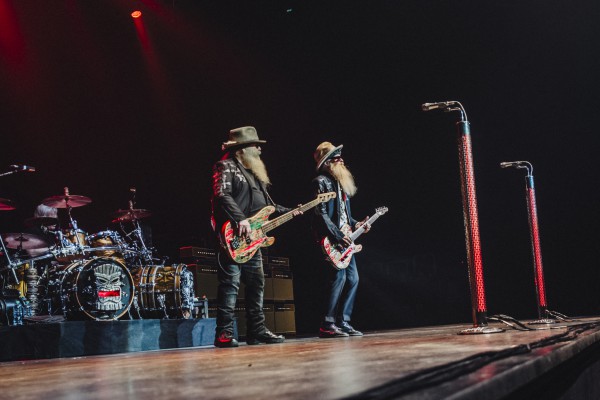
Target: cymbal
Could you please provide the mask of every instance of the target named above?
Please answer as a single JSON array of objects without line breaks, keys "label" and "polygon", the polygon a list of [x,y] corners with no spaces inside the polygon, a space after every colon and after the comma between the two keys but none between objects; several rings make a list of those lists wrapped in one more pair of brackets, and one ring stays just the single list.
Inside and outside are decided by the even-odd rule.
[{"label": "cymbal", "polygon": [[47,206],[57,208],[66,208],[70,207],[74,208],[77,207],[84,206],[92,202],[91,198],[85,196],[77,195],[60,195],[48,197],[41,202]]},{"label": "cymbal", "polygon": [[112,220],[113,223],[131,221],[140,219],[145,218],[151,216],[151,212],[147,210],[143,209],[130,209],[126,210],[119,210],[112,214],[116,218]]},{"label": "cymbal", "polygon": [[38,249],[48,247],[49,244],[42,238],[36,235],[24,233],[6,233],[1,235],[4,241],[7,248],[14,249],[20,248],[25,249]]},{"label": "cymbal", "polygon": [[3,198],[0,198],[0,211],[5,211],[12,210],[16,209],[12,200],[7,199]]},{"label": "cymbal", "polygon": [[58,223],[58,218],[48,217],[32,217],[25,220],[24,223],[26,227],[39,226],[46,226],[57,225]]}]

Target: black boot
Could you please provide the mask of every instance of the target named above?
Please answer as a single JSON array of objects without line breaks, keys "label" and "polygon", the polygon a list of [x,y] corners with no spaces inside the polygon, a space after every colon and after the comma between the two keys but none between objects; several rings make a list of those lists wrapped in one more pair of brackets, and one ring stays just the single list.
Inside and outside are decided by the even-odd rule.
[{"label": "black boot", "polygon": [[262,343],[271,344],[280,343],[284,342],[285,338],[281,335],[276,335],[267,329],[264,333],[258,334],[248,334],[246,338],[246,343],[249,345],[257,345]]},{"label": "black boot", "polygon": [[344,332],[338,327],[333,323],[329,323],[322,325],[319,332],[319,337],[322,338],[329,338],[348,337],[349,335],[350,334]]},{"label": "black boot", "polygon": [[214,346],[221,348],[225,348],[238,347],[239,345],[237,340],[233,337],[233,333],[225,330],[221,332],[215,337]]},{"label": "black boot", "polygon": [[344,321],[340,323],[340,329],[344,332],[348,334],[350,336],[363,336],[363,333],[357,330],[351,326],[348,322]]}]

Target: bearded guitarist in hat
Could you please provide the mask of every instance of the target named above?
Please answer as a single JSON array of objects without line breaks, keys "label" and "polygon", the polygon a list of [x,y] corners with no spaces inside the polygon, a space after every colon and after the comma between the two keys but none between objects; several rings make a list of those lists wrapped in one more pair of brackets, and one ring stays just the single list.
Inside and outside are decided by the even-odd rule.
[{"label": "bearded guitarist in hat", "polygon": [[[347,224],[354,229],[359,228],[364,222],[358,222],[351,216],[350,199],[358,191],[352,174],[345,165],[341,156],[343,145],[335,146],[329,142],[323,142],[315,149],[314,156],[318,176],[312,181],[316,193],[337,192],[337,197],[317,206],[312,220],[312,229],[319,246],[322,238],[327,236],[331,242],[346,247],[352,245],[352,241],[340,228]],[[330,271],[329,295],[324,318],[320,326],[319,336],[323,338],[329,338],[353,336],[360,336],[364,334],[352,327],[350,323],[359,280],[357,268],[353,255],[347,268],[336,270],[325,260],[323,267]],[[369,230],[369,226],[365,224],[365,233]]]},{"label": "bearded guitarist in hat", "polygon": [[[292,210],[275,204],[267,192],[267,188],[271,183],[265,166],[260,157],[261,147],[266,141],[260,140],[255,127],[248,126],[230,130],[229,140],[222,145],[223,157],[213,167],[212,221],[215,232],[219,235],[220,227],[229,220],[240,237],[249,237],[252,227],[247,219],[266,206],[274,206],[277,213],[284,213]],[[218,347],[237,347],[238,343],[233,334],[234,313],[240,282],[245,282],[245,291],[247,330],[246,341],[248,345],[280,343],[284,341],[284,336],[272,334],[265,326],[265,319],[263,311],[263,298],[265,281],[264,276],[261,252],[257,251],[249,260],[243,263],[237,263],[227,256],[222,250],[219,256],[217,307],[217,325],[214,345]]]}]

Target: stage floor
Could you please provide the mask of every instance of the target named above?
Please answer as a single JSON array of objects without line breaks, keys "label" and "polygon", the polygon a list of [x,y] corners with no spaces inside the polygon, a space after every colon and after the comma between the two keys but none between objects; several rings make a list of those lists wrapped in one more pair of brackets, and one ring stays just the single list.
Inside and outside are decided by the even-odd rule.
[{"label": "stage floor", "polygon": [[[375,332],[367,332],[365,336],[339,339],[290,338],[284,344],[252,346],[242,345],[234,349],[218,349],[211,346],[84,357],[19,361],[0,363],[0,392],[3,398],[18,399],[179,399],[252,399],[267,398],[290,399],[383,398],[436,399],[495,399],[502,398],[578,358],[583,354],[595,351],[591,365],[597,361],[597,346],[600,342],[600,318],[581,318],[569,324],[555,324],[551,330],[519,331],[508,328],[504,333],[473,335],[457,335],[469,325],[455,325]],[[494,322],[494,327],[505,327]]]}]

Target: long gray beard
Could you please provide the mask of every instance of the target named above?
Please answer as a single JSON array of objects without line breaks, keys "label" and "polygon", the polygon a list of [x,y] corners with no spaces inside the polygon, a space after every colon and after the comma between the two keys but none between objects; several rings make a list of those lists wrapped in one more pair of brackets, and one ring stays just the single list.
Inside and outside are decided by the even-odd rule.
[{"label": "long gray beard", "polygon": [[264,184],[268,186],[271,182],[268,175],[265,164],[260,157],[259,151],[254,147],[248,147],[243,149],[242,150],[241,157],[241,161],[244,166],[245,167],[251,170],[256,177],[258,179]]},{"label": "long gray beard", "polygon": [[338,181],[342,189],[349,197],[353,197],[357,191],[357,187],[353,176],[349,169],[343,164],[339,163],[331,163],[329,168],[332,176]]}]

